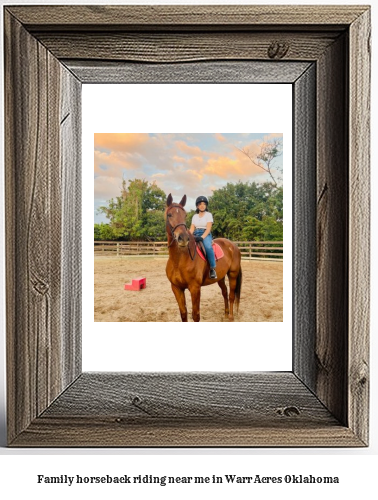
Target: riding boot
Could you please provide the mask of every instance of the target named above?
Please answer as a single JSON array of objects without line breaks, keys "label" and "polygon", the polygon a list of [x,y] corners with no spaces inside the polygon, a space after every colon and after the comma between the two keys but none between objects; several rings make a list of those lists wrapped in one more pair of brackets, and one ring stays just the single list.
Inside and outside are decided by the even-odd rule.
[{"label": "riding boot", "polygon": [[216,272],[214,268],[211,268],[210,271],[210,276],[209,274],[210,279],[217,279],[217,277]]}]

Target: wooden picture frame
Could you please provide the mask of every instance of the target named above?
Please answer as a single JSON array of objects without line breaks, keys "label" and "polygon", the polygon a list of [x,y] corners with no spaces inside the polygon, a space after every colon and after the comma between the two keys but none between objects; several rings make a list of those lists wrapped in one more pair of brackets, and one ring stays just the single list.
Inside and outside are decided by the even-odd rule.
[{"label": "wooden picture frame", "polygon": [[[5,158],[7,321],[7,409],[8,445],[17,447],[138,446],[281,446],[368,446],[369,344],[369,188],[370,8],[365,6],[173,6],[5,6]],[[81,84],[91,82],[220,82],[289,81],[293,86],[294,114],[294,296],[293,371],[285,373],[81,373],[81,163]]]}]

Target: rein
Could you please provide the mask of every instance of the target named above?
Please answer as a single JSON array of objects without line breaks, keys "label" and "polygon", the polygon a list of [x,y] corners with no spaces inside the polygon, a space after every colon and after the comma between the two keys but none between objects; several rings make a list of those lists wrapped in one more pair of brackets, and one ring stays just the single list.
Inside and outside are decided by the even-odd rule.
[{"label": "rein", "polygon": [[[169,249],[176,240],[177,243],[177,241],[174,235],[174,231],[180,226],[185,226],[185,227],[188,232],[188,229],[185,223],[180,223],[173,227],[172,227],[170,223],[169,224],[168,215],[167,218],[167,224],[169,227],[171,231],[172,240],[170,244],[168,246]],[[192,255],[190,248],[190,244],[188,244],[188,252],[191,259],[193,261],[196,255],[196,248],[197,244],[195,242],[195,246],[194,255]],[[181,207],[177,207],[175,208],[180,208],[184,211],[185,210]]]},{"label": "rein", "polygon": [[182,225],[187,229],[187,227],[185,223],[180,223],[173,227],[168,223],[171,230],[171,234],[172,238],[173,238],[171,242],[168,246],[168,248],[172,245],[175,240],[176,242],[176,238],[174,236],[174,232],[177,228],[178,227]]}]

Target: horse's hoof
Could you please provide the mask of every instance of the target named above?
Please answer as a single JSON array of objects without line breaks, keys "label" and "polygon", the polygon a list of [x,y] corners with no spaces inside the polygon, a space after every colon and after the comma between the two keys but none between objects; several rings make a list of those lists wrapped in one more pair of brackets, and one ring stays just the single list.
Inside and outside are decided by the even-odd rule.
[{"label": "horse's hoof", "polygon": [[233,316],[229,316],[229,321],[232,322],[234,321],[234,317]]}]

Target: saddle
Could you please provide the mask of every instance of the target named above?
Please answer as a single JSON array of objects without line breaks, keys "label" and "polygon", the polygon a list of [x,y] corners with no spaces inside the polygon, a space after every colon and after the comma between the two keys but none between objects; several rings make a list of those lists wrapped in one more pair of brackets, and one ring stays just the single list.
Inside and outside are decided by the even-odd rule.
[{"label": "saddle", "polygon": [[[203,242],[198,242],[196,248],[197,252],[201,259],[205,261],[207,260],[206,257],[206,251]],[[215,256],[215,260],[217,261],[224,256],[224,253],[222,249],[217,243],[213,242],[213,248]]]}]

